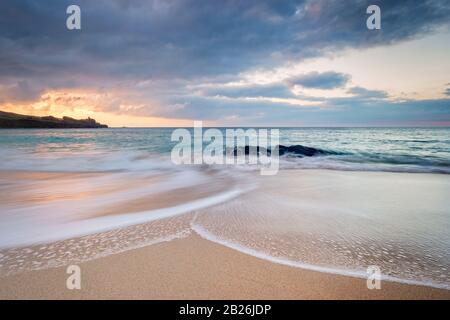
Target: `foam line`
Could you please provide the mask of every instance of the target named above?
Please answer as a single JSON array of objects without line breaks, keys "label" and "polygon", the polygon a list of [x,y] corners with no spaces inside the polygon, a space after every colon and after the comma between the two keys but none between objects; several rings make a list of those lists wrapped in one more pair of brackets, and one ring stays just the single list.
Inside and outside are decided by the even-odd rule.
[{"label": "foam line", "polygon": [[27,233],[21,233],[21,237],[12,232],[7,234],[5,233],[1,235],[0,248],[7,248],[21,246],[32,245],[57,241],[115,229],[120,227],[124,227],[171,217],[197,210],[221,203],[236,197],[246,191],[243,189],[233,189],[210,197],[189,202],[181,205],[160,209],[130,214],[103,216],[64,224],[46,227],[47,230],[39,229],[39,233],[33,233],[32,226]]},{"label": "foam line", "polygon": [[[351,270],[333,267],[326,267],[303,263],[299,261],[290,260],[285,258],[275,257],[259,251],[252,249],[231,241],[223,239],[211,233],[203,227],[195,223],[191,223],[192,230],[198,234],[201,238],[224,246],[229,248],[251,256],[268,261],[279,264],[297,268],[325,273],[340,275],[353,277],[367,279],[367,273],[363,270]],[[385,281],[401,283],[412,285],[416,285],[425,286],[442,289],[450,290],[450,285],[438,284],[426,281],[419,281],[399,278],[386,275],[382,275],[381,281]]]}]

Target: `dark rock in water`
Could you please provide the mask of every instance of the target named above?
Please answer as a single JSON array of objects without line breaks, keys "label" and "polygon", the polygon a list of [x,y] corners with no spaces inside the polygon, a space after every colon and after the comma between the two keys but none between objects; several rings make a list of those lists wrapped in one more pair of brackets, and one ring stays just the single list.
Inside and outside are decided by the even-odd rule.
[{"label": "dark rock in water", "polygon": [[313,148],[300,145],[287,146],[279,145],[279,155],[290,154],[301,156],[305,156],[309,157],[319,155],[324,155],[329,154],[327,151],[320,149]]},{"label": "dark rock in water", "polygon": [[[280,156],[287,154],[293,155],[299,157],[309,157],[323,155],[328,155],[339,154],[338,152],[330,151],[325,150],[316,148],[299,145],[287,146],[281,145],[277,145],[278,151]],[[243,149],[245,155],[249,155],[252,147],[253,154],[256,154],[253,150],[256,148],[257,154],[263,153],[267,152],[269,156],[271,153],[271,149],[267,149],[257,146],[247,146],[239,149]],[[235,147],[233,153],[237,157],[239,148]]]},{"label": "dark rock in water", "polygon": [[[233,153],[234,157],[238,155],[238,151],[241,151],[241,155],[242,153],[242,148],[243,150],[243,152],[245,155],[254,154],[266,153],[270,155],[270,148],[269,150],[262,147],[256,146],[248,146],[248,145],[243,148],[241,147],[241,148],[235,147]],[[255,151],[256,148],[256,153]]]},{"label": "dark rock in water", "polygon": [[79,120],[68,117],[64,117],[61,119],[51,116],[41,117],[25,115],[18,114],[0,111],[0,128],[106,128],[109,126],[98,123],[93,119],[89,118]]}]

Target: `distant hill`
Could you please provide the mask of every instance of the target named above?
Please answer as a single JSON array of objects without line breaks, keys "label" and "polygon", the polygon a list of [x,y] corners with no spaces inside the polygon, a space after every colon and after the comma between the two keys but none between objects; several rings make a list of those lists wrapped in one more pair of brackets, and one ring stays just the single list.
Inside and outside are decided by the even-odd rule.
[{"label": "distant hill", "polygon": [[96,122],[96,120],[90,118],[77,120],[69,117],[58,118],[51,116],[40,117],[34,116],[17,114],[13,113],[0,111],[0,128],[107,128],[108,126]]}]

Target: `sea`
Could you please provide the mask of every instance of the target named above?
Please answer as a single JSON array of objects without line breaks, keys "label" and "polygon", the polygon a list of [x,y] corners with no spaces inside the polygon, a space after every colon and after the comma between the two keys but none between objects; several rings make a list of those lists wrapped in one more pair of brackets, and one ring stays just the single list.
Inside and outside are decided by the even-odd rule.
[{"label": "sea", "polygon": [[110,128],[106,129],[0,129],[0,275],[59,266],[75,261],[85,261],[135,248],[186,237],[196,234],[205,239],[266,260],[295,267],[365,278],[369,266],[377,266],[386,280],[450,289],[450,128],[279,128],[279,145],[306,147],[314,151],[312,155],[292,152],[281,155],[278,174],[265,177],[253,165],[188,164],[182,165],[172,162],[171,153],[178,142],[171,138],[175,128]]}]

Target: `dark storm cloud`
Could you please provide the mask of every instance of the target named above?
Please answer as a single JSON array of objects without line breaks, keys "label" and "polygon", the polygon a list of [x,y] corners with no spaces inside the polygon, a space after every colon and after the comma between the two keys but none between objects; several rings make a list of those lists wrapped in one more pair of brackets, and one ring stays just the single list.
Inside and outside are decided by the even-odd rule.
[{"label": "dark storm cloud", "polygon": [[313,72],[297,76],[289,79],[289,82],[296,85],[300,85],[307,88],[327,89],[331,89],[343,87],[346,85],[350,78],[350,76],[345,74],[330,71],[328,72],[319,73],[317,72]]},{"label": "dark storm cloud", "polygon": [[[364,48],[406,40],[428,33],[443,25],[449,25],[450,2],[445,0],[409,1],[405,0],[387,1],[357,1],[325,0],[309,1],[249,0],[245,1],[227,0],[218,1],[204,0],[59,0],[2,0],[0,6],[0,101],[26,100],[33,99],[45,90],[63,88],[90,88],[106,90],[127,89],[129,96],[157,98],[162,104],[167,103],[167,109],[148,110],[149,114],[164,114],[170,117],[185,116],[189,118],[220,117],[236,113],[245,117],[250,110],[262,118],[272,110],[287,110],[275,115],[290,120],[292,116],[309,115],[287,106],[259,103],[261,111],[256,113],[256,104],[237,102],[233,104],[194,97],[187,87],[207,79],[210,84],[221,79],[238,79],[240,73],[253,68],[270,68],[288,61],[299,61],[305,58],[322,56],[346,48]],[[277,84],[272,86],[258,86],[236,89],[212,90],[206,94],[234,97],[250,96],[291,97],[289,84]],[[296,83],[311,87],[325,89],[341,87],[349,80],[346,75],[331,72],[297,79]],[[366,29],[366,7],[371,4],[378,4],[382,10],[382,29],[375,33]],[[74,3],[81,7],[82,30],[70,31],[66,29],[66,7]],[[382,93],[364,91],[361,87],[353,92],[357,96],[350,104],[357,100],[384,98]],[[183,108],[169,108],[175,105]]]},{"label": "dark storm cloud", "polygon": [[[450,3],[446,1],[379,1],[383,13],[382,28],[380,32],[369,32],[365,26],[367,16],[365,10],[372,1],[219,1],[196,0],[126,1],[97,0],[59,1],[42,0],[38,1],[15,0],[0,2],[0,72],[1,76],[23,76],[40,77],[58,74],[90,74],[123,77],[193,77],[198,75],[235,73],[258,65],[274,63],[274,53],[299,58],[324,54],[324,49],[339,48],[347,46],[364,47],[406,39],[448,22]],[[79,4],[82,11],[82,31],[69,31],[65,29],[66,7],[70,4]]]},{"label": "dark storm cloud", "polygon": [[16,83],[5,87],[0,87],[0,103],[6,102],[25,101],[32,101],[40,97],[40,89],[35,87],[31,86],[27,80],[21,80]]}]

